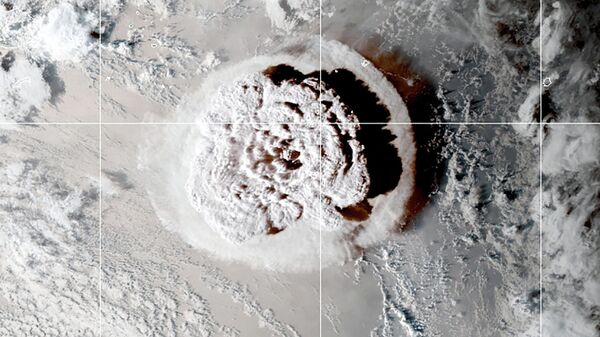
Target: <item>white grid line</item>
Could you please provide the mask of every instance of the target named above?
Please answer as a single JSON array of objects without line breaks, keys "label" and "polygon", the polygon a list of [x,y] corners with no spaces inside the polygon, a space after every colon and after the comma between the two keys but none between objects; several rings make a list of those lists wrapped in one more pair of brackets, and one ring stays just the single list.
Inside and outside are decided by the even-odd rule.
[{"label": "white grid line", "polygon": [[322,77],[322,41],[323,37],[322,32],[322,0],[319,0],[319,75],[319,148],[320,157],[319,164],[319,239],[319,337],[322,337],[322,262],[322,236],[323,218],[322,209],[323,211],[322,197],[323,193],[322,188],[322,146],[323,141],[322,137],[323,117],[322,92],[323,88]]},{"label": "white grid line", "polygon": [[[101,182],[102,162],[101,158],[102,148],[102,136],[101,131],[103,125],[114,126],[164,125],[222,125],[226,124],[239,125],[279,125],[283,124],[298,125],[316,125],[309,123],[291,123],[282,122],[274,123],[206,122],[201,123],[193,122],[102,122],[102,101],[101,97],[102,85],[102,55],[101,44],[102,36],[99,40],[99,71],[100,75],[99,82],[99,122],[0,122],[0,125],[35,126],[48,125],[97,125],[99,138],[99,247],[99,261],[100,265],[98,275],[99,279],[98,304],[100,337],[102,333],[102,268],[102,186]],[[543,188],[543,126],[548,125],[600,125],[600,122],[543,122],[542,95],[543,91],[542,55],[543,51],[541,38],[540,41],[540,91],[539,104],[540,114],[538,122],[403,122],[369,123],[329,123],[319,122],[320,132],[322,138],[322,125],[330,125],[334,124],[343,125],[355,124],[366,125],[471,125],[539,125],[539,162],[540,207],[539,220],[540,224],[539,255],[539,273],[540,301],[539,306],[540,316],[539,333],[543,337],[543,208],[543,202],[542,198]],[[322,337],[322,272],[320,271],[319,276],[319,332]],[[321,237],[320,232],[319,263],[320,269],[322,264]],[[543,18],[543,12],[542,1],[540,1],[540,22]],[[544,26],[540,24],[540,37]],[[321,45],[319,55],[321,65]],[[320,26],[320,36],[322,39],[322,32]],[[319,182],[321,190],[321,178]]]},{"label": "white grid line", "polygon": [[[428,123],[420,122],[358,123],[325,123],[321,120],[319,121],[320,137],[322,137],[322,126],[332,124],[367,124],[380,125],[384,124],[411,125],[538,125],[539,139],[539,251],[539,285],[540,289],[539,318],[539,335],[543,337],[543,301],[544,297],[543,288],[543,192],[543,134],[545,125],[600,125],[600,122],[543,122],[543,115],[543,44],[542,40],[543,32],[543,0],[540,0],[539,21],[540,26],[539,57],[539,117],[537,122],[432,122]],[[179,125],[194,125],[203,124],[207,125],[240,124],[257,124],[270,125],[287,124],[316,125],[308,123],[207,123],[183,122],[102,122],[102,34],[100,34],[98,47],[99,55],[99,88],[98,98],[99,102],[97,122],[0,122],[0,125],[15,126],[69,125],[83,125],[98,126],[99,141],[98,148],[99,200],[99,207],[98,211],[99,221],[99,233],[98,310],[99,319],[98,324],[99,336],[102,336],[102,214],[102,126]],[[319,279],[319,335],[322,336],[322,272],[320,267]],[[322,20],[322,1],[320,0],[319,17],[319,30],[320,40],[319,63],[321,66]],[[102,24],[101,10],[102,6],[102,0],[98,0],[100,5],[98,11],[100,29]],[[319,257],[319,264],[321,268],[322,262],[321,238],[320,234]],[[321,178],[320,176],[319,186],[322,194]]]},{"label": "white grid line", "polygon": [[[600,125],[600,122],[544,122],[542,101],[543,87],[543,44],[540,38],[539,69],[539,86],[540,90],[539,99],[539,122],[398,122],[376,123],[324,123],[320,115],[319,126],[320,139],[322,135],[322,126],[335,124],[342,125],[360,124],[369,125],[380,125],[384,124],[401,125],[538,125],[539,129],[539,185],[540,192],[539,211],[539,273],[540,301],[539,305],[540,317],[539,329],[540,337],[543,337],[543,201],[542,197],[543,191],[543,129],[545,125]],[[98,291],[99,335],[102,336],[102,212],[102,129],[102,125],[113,126],[168,125],[214,125],[233,124],[264,125],[276,125],[283,124],[316,126],[312,123],[288,123],[284,122],[274,123],[209,122],[200,123],[194,122],[102,122],[102,115],[102,34],[100,34],[98,47],[99,55],[99,67],[98,122],[0,122],[0,125],[35,126],[42,125],[98,125],[99,144],[98,148],[99,172],[99,252]],[[319,243],[319,335],[322,336],[322,274],[321,270],[322,260],[321,233],[320,232]],[[319,64],[321,69],[322,55],[322,1],[320,0],[319,15]],[[543,0],[540,0],[539,18],[540,22],[540,37],[543,35]],[[100,0],[100,6],[98,10],[100,30],[102,23],[101,8],[102,0]],[[321,176],[319,182],[321,196],[322,192]]]},{"label": "white grid line", "polygon": [[[539,273],[540,301],[539,306],[540,316],[539,329],[540,337],[543,337],[543,197],[543,130],[545,125],[600,125],[600,122],[543,122],[543,43],[542,39],[543,33],[543,0],[540,0],[539,21],[540,26],[539,59],[539,120],[535,122],[398,122],[376,123],[324,123],[320,117],[319,124],[320,137],[322,137],[322,126],[333,124],[367,124],[379,125],[386,124],[409,125],[538,125],[539,139],[539,185],[540,190],[539,203],[539,236]],[[99,143],[98,147],[99,175],[99,242],[98,299],[98,312],[99,316],[98,329],[102,337],[102,212],[102,126],[176,125],[209,125],[213,124],[218,125],[229,124],[276,125],[280,124],[315,125],[310,123],[250,123],[228,122],[217,123],[177,122],[102,122],[102,33],[98,40],[99,62],[98,122],[0,122],[0,126],[4,125],[21,126],[64,125],[98,125]],[[319,335],[322,336],[322,272],[320,268],[319,279]],[[319,63],[321,69],[322,19],[322,0],[320,0],[319,15],[319,34],[320,38],[319,57]],[[99,25],[100,31],[102,26],[102,19],[101,10],[103,0],[99,0]],[[319,265],[322,266],[321,236],[320,234]],[[322,194],[321,176],[319,183]]]},{"label": "white grid line", "polygon": [[[343,123],[319,122],[315,123],[273,122],[258,122],[254,123],[248,122],[0,122],[0,126],[17,126],[70,125],[114,126],[157,125],[251,125],[304,125],[308,126],[329,125],[538,125],[542,126],[549,125],[565,126],[574,125],[600,125],[600,122],[541,122],[536,122],[383,122]],[[540,118],[542,109],[540,105]],[[540,104],[542,99],[540,98]]]},{"label": "white grid line", "polygon": [[539,258],[539,290],[540,294],[539,311],[539,333],[540,337],[543,337],[543,134],[544,130],[543,115],[543,42],[543,0],[539,0],[539,83],[539,117],[538,115],[539,123],[538,127],[539,137]]},{"label": "white grid line", "polygon": [[[538,132],[539,132],[539,287],[540,295],[539,310],[540,314],[539,331],[540,337],[543,337],[543,124],[540,124]],[[540,117],[542,109],[540,104]]]},{"label": "white grid line", "polygon": [[102,119],[102,32],[102,0],[99,0],[99,7],[98,11],[99,19],[99,34],[98,45],[99,57],[98,98],[98,124],[99,146],[99,151],[98,155],[99,167],[98,173],[99,177],[98,183],[99,187],[99,266],[98,274],[99,276],[98,292],[99,322],[99,337],[102,337],[102,261],[102,124],[103,126]]}]

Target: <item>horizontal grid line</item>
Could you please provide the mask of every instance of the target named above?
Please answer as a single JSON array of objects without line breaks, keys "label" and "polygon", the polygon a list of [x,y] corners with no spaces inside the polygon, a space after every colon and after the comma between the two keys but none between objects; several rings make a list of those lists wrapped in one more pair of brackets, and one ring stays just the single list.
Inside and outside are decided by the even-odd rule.
[{"label": "horizontal grid line", "polygon": [[0,126],[26,126],[49,125],[87,125],[100,126],[98,125],[119,126],[150,125],[298,125],[317,126],[321,124],[326,125],[600,125],[600,122],[383,122],[331,123],[327,122],[321,123],[317,122],[313,123],[277,122],[13,122],[0,122]]}]

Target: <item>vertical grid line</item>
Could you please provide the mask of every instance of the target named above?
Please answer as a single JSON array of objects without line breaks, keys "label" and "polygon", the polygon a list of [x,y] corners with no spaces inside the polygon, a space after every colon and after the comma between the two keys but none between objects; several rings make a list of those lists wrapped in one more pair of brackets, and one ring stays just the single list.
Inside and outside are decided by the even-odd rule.
[{"label": "vertical grid line", "polygon": [[322,156],[322,145],[323,141],[322,136],[323,117],[322,92],[323,88],[322,75],[322,38],[323,40],[322,31],[322,0],[319,0],[319,74],[319,139],[319,150],[320,154],[319,167],[319,221],[319,291],[319,336],[322,337],[322,233],[323,217],[322,210],[323,206],[322,199]]},{"label": "vertical grid line", "polygon": [[99,222],[99,255],[98,278],[98,311],[99,337],[102,337],[102,97],[102,32],[102,0],[99,0],[98,5],[99,26],[98,28],[100,33],[98,43],[99,58],[98,97],[98,135],[99,139],[98,154],[98,177],[99,208],[98,212]]},{"label": "vertical grid line", "polygon": [[543,134],[544,130],[543,111],[543,58],[543,0],[539,0],[539,73],[539,114],[538,118],[539,146],[539,217],[539,287],[540,294],[539,313],[539,333],[540,337],[543,337]]},{"label": "vertical grid line", "polygon": [[[543,188],[543,179],[542,175],[543,163],[543,129],[544,125],[543,118],[542,96],[543,92],[543,43],[542,39],[543,27],[543,0],[540,0],[540,5],[539,20],[540,24],[539,59],[539,88],[540,92],[539,99],[539,105],[540,113],[538,118],[539,136],[539,153],[540,159],[539,163],[540,207],[539,219],[540,225],[539,254],[539,261],[540,275],[539,279],[540,289],[540,302],[539,306],[540,314],[540,336],[544,336],[542,328],[543,322],[543,276],[542,272],[543,268],[543,238],[542,234],[543,222],[543,202],[542,198]],[[102,336],[102,249],[102,154],[102,67],[102,34],[100,34],[98,47],[99,57],[98,129],[99,143],[98,148],[99,200],[99,236],[98,305],[99,335]],[[319,336],[322,336],[322,225],[319,228]],[[319,0],[319,73],[320,87],[319,104],[322,100],[322,41],[323,37],[322,32],[322,0]],[[320,155],[319,174],[319,187],[320,191],[319,202],[319,221],[323,222],[322,211],[322,155]],[[320,103],[319,134],[319,147],[322,151],[322,128],[323,124],[322,115],[322,107]],[[99,0],[99,7],[98,11],[99,21],[100,30],[102,26],[102,18],[101,14],[102,0]],[[131,123],[134,124],[144,124],[142,123]],[[476,124],[486,124],[484,123],[473,123]]]},{"label": "vertical grid line", "polygon": [[[539,277],[540,299],[539,308],[540,314],[539,331],[540,337],[543,337],[543,131],[544,123],[540,123],[538,133],[539,131]],[[540,112],[541,110],[541,104],[540,106]]]}]

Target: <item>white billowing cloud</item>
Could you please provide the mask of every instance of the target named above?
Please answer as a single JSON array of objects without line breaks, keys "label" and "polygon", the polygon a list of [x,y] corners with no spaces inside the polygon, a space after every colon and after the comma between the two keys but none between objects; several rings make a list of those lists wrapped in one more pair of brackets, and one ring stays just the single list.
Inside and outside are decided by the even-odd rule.
[{"label": "white billowing cloud", "polygon": [[[15,148],[15,144],[5,144],[3,149],[10,158],[0,158],[0,264],[0,336],[57,336],[99,337],[99,321],[104,322],[103,331],[104,335],[133,337],[153,335],[168,336],[239,336],[238,329],[221,323],[213,315],[209,301],[198,294],[175,271],[174,260],[160,259],[161,267],[157,268],[155,259],[138,259],[131,256],[131,246],[119,245],[113,253],[127,259],[114,263],[103,259],[101,271],[99,258],[98,189],[96,179],[85,179],[83,184],[65,180],[70,175],[37,159],[15,160],[6,148]],[[268,329],[276,333],[284,328],[275,316],[263,314],[269,309],[262,306],[248,289],[224,276],[220,270],[209,265],[203,265],[200,282],[243,303],[244,313],[262,319]],[[102,281],[102,312],[99,311],[99,285],[100,276]],[[42,150],[60,154],[60,149],[45,147],[42,143]],[[39,150],[38,143],[26,143],[26,148]],[[159,290],[152,286],[158,282],[166,287]],[[36,154],[27,152],[18,156]],[[103,195],[105,184],[107,180],[102,182]],[[8,134],[17,138],[16,133]]]},{"label": "white billowing cloud", "polygon": [[600,154],[599,150],[600,142],[600,134],[597,127],[593,125],[574,125],[569,127],[551,127],[551,131],[545,140],[545,144],[543,156],[545,173],[558,174],[566,171],[575,172],[600,166]]},{"label": "white billowing cloud", "polygon": [[[542,38],[542,45],[543,51],[542,56],[544,65],[546,65],[553,61],[559,55],[563,52],[564,47],[564,43],[568,36],[568,23],[566,19],[569,15],[568,10],[561,6],[560,2],[557,1],[552,4],[552,12],[543,20],[541,32],[543,33]],[[532,43],[536,46],[539,46],[539,39],[537,39]]]},{"label": "white billowing cloud", "polygon": [[584,337],[596,335],[597,329],[597,321],[594,317],[594,312],[600,305],[600,301],[597,295],[600,290],[600,263],[597,257],[600,244],[598,232],[600,225],[598,198],[600,194],[600,182],[597,171],[600,159],[600,130],[597,125],[548,125],[549,133],[546,139],[543,150],[544,183],[548,186],[544,192],[543,252],[545,257],[544,262],[544,319],[543,323],[544,335],[551,336],[571,336]]},{"label": "white billowing cloud", "polygon": [[314,0],[264,0],[265,2],[266,12],[273,26],[285,30],[291,30],[303,22],[310,22],[317,19],[319,16],[319,2]]},{"label": "white billowing cloud", "polygon": [[537,128],[534,123],[537,122],[536,118],[536,114],[539,109],[538,105],[539,101],[539,87],[535,85],[529,88],[527,96],[524,100],[519,107],[518,112],[518,121],[525,123],[531,123],[533,124],[514,124],[513,128],[522,135],[526,136],[530,136],[534,135]]},{"label": "white billowing cloud", "polygon": [[93,200],[90,196],[93,190],[84,191],[73,188],[54,176],[36,160],[2,162],[0,166],[0,221],[0,255],[0,277],[2,281],[0,296],[3,300],[0,316],[0,336],[96,336],[97,320],[97,276],[98,265],[95,239],[97,232]]},{"label": "white billowing cloud", "polygon": [[50,87],[43,77],[43,70],[40,66],[33,62],[24,58],[17,58],[14,62],[5,64],[6,69],[0,68],[0,121],[11,122],[18,122],[29,121],[35,114],[51,97]]},{"label": "white billowing cloud", "polygon": [[[372,208],[367,220],[350,219],[338,209],[352,204],[351,211],[362,211],[355,202],[364,196],[364,188],[370,184],[364,172],[364,163],[360,156],[364,145],[354,137],[358,125],[344,125],[338,129],[333,125],[319,126],[320,104],[318,97],[311,94],[320,84],[293,80],[280,82],[280,87],[267,83],[261,73],[270,66],[288,64],[303,74],[309,74],[319,67],[319,47],[323,49],[322,69],[329,72],[339,68],[349,69],[375,93],[389,110],[392,123],[410,121],[406,107],[394,88],[376,68],[360,66],[364,58],[343,44],[332,41],[321,44],[317,38],[306,43],[307,51],[300,56],[283,53],[269,56],[259,56],[215,72],[180,107],[179,115],[182,120],[198,120],[197,125],[160,128],[160,136],[154,135],[142,146],[138,160],[149,182],[146,186],[156,212],[165,227],[193,246],[223,259],[243,262],[258,268],[298,272],[304,272],[344,262],[359,252],[359,247],[367,247],[388,238],[407,217],[406,206],[414,190],[414,172],[415,148],[411,126],[402,124],[387,125],[396,138],[390,142],[396,149],[403,168],[397,187],[387,193],[367,199]],[[323,119],[336,116],[340,122],[353,124],[354,111],[345,111],[341,100],[323,91],[324,100],[331,99],[326,105],[335,112],[323,112]],[[269,236],[268,222],[282,231]],[[227,127],[233,121],[240,125]],[[264,110],[254,108],[263,105]],[[325,152],[321,161],[321,149]]]},{"label": "white billowing cloud", "polygon": [[12,10],[7,10],[4,6],[0,6],[0,47],[26,53],[29,57],[51,61],[68,62],[78,62],[94,48],[94,39],[90,34],[98,25],[98,13],[95,9],[95,1],[83,0],[85,1],[63,1],[57,2],[19,1],[12,3]]},{"label": "white billowing cloud", "polygon": [[204,57],[200,65],[200,71],[203,72],[207,72],[211,70],[221,64],[221,60],[215,52],[208,52]]},{"label": "white billowing cloud", "polygon": [[90,33],[97,24],[97,14],[92,12],[79,12],[71,3],[63,3],[51,10],[45,18],[40,18],[41,22],[38,26],[37,33],[32,42],[32,46],[38,49],[46,56],[56,61],[70,61],[74,62],[79,60],[90,52],[94,47],[93,39]]},{"label": "white billowing cloud", "polygon": [[[369,182],[363,146],[357,138],[359,128],[357,116],[339,98],[332,89],[325,90],[319,95],[319,77],[313,76],[276,84],[263,73],[255,73],[220,89],[204,117],[209,121],[247,121],[243,124],[213,124],[206,135],[201,150],[194,160],[194,168],[187,186],[191,200],[198,211],[207,216],[208,224],[228,240],[240,243],[273,230],[281,230],[294,226],[310,227],[330,231],[345,225],[337,209],[342,209],[358,204],[367,197]],[[327,205],[320,210],[314,202],[320,199],[320,189]],[[332,104],[321,114],[319,99]],[[319,118],[340,123],[318,126]],[[264,124],[279,122],[290,124]],[[321,152],[328,154],[321,158]]]}]

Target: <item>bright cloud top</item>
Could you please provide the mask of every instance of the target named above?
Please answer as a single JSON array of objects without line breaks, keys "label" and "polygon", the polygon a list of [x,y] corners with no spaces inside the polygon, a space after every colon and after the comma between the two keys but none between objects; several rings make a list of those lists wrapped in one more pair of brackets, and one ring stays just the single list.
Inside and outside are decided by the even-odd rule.
[{"label": "bright cloud top", "polygon": [[[374,66],[366,64],[359,54],[337,42],[323,43],[323,72],[319,74],[319,42],[315,39],[306,44],[302,53],[285,53],[254,58],[216,72],[180,107],[180,118],[197,119],[197,124],[190,127],[161,128],[162,135],[148,140],[141,152],[140,165],[147,173],[149,194],[164,225],[195,247],[209,252],[220,258],[244,262],[256,267],[299,272],[344,262],[363,248],[385,239],[406,221],[408,204],[414,189],[414,172],[415,148],[411,126],[403,124],[384,124],[374,127],[359,124],[360,117],[378,112],[388,114],[386,121],[409,122],[407,110],[394,88]],[[383,182],[376,166],[384,166],[393,166],[394,177]],[[369,107],[358,104],[369,100]],[[356,99],[357,94],[369,99]]]},{"label": "bright cloud top", "polygon": [[[249,75],[229,86],[220,88],[207,114],[209,120],[247,121],[242,124],[212,124],[205,135],[207,141],[194,159],[193,170],[187,185],[189,196],[195,208],[209,219],[208,223],[213,229],[232,242],[241,243],[257,235],[273,235],[291,226],[307,226],[328,231],[338,229],[344,224],[340,210],[359,204],[368,194],[369,180],[363,146],[357,138],[358,119],[331,89],[319,93],[319,79],[317,74],[305,76],[288,66],[269,67],[266,72]],[[319,124],[319,118],[341,124]],[[318,200],[323,200],[323,207],[319,207]]]}]

